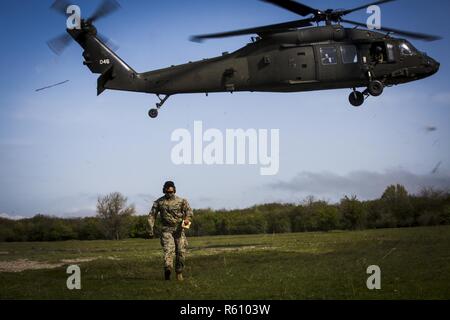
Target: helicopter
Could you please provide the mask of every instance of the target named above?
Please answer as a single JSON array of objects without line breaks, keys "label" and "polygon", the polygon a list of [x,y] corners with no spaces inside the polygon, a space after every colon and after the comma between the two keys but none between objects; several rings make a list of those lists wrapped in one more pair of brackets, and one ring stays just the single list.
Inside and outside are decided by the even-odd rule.
[{"label": "helicopter", "polygon": [[[441,64],[425,53],[419,51],[406,38],[393,38],[392,34],[420,40],[433,41],[441,39],[437,36],[383,27],[375,31],[369,30],[367,24],[344,19],[348,15],[372,5],[379,5],[397,0],[381,0],[352,9],[320,10],[292,0],[260,0],[307,18],[288,22],[226,32],[193,36],[190,40],[200,42],[204,40],[246,35],[255,35],[250,43],[232,53],[225,53],[221,56],[139,74],[120,58],[108,44],[109,40],[98,33],[94,23],[116,11],[121,6],[114,0],[104,0],[91,17],[81,20],[80,28],[66,29],[67,33],[48,42],[49,47],[59,55],[73,39],[83,48],[84,65],[94,74],[100,74],[97,83],[97,95],[101,94],[107,89],[155,94],[160,101],[148,113],[151,118],[157,118],[159,111],[170,97],[177,94],[198,93],[206,94],[224,92],[280,92],[284,93],[336,89],[350,89],[349,103],[358,108],[369,97],[379,97],[385,88],[426,78],[437,73]],[[69,4],[64,0],[56,0],[51,8],[67,16]],[[343,23],[353,25],[353,28],[344,28]]]}]

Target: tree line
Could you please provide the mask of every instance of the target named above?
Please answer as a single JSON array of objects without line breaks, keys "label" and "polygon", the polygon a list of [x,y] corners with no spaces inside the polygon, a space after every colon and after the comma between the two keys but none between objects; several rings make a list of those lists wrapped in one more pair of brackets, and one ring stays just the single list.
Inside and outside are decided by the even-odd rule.
[{"label": "tree line", "polygon": [[[388,187],[379,200],[361,201],[354,196],[348,196],[333,204],[310,197],[297,204],[282,204],[278,203],[259,205],[247,209],[231,210],[218,210],[208,209],[194,210],[194,222],[187,235],[196,236],[254,234],[346,230],[446,225],[450,225],[450,193],[429,188],[415,195],[409,194],[403,185],[393,185]],[[97,215],[93,217],[66,219],[42,215],[37,215],[32,218],[17,221],[0,218],[0,242],[84,240],[97,240],[135,238],[148,238],[147,215],[137,215],[134,206],[127,204],[127,198],[117,192],[97,199]],[[159,234],[159,226],[157,222],[154,233]]]}]

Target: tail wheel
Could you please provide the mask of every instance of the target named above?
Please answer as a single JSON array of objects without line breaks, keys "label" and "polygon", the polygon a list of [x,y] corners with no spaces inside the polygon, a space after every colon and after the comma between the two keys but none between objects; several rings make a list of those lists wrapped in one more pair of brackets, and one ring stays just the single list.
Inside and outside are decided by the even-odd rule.
[{"label": "tail wheel", "polygon": [[151,109],[148,114],[150,118],[152,118],[153,119],[158,117],[158,110],[156,109]]},{"label": "tail wheel", "polygon": [[368,91],[370,94],[371,95],[375,97],[379,96],[383,93],[384,89],[384,86],[382,82],[375,80],[376,81],[371,81],[368,86]]},{"label": "tail wheel", "polygon": [[360,92],[355,90],[356,91],[351,92],[349,96],[349,101],[351,105],[355,107],[359,107],[363,104],[365,99],[363,93]]}]

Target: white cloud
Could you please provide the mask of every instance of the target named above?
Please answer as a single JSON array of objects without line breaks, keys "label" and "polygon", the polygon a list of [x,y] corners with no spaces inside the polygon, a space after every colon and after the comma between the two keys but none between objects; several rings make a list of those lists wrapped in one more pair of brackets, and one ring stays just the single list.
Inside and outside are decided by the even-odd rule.
[{"label": "white cloud", "polygon": [[26,218],[22,216],[10,215],[6,213],[0,213],[0,218],[3,218],[13,220],[20,220]]},{"label": "white cloud", "polygon": [[96,215],[96,208],[94,207],[89,207],[85,208],[71,208],[63,213],[55,215],[55,216],[63,218],[71,218],[88,217],[92,217]]},{"label": "white cloud", "polygon": [[302,172],[289,181],[270,184],[270,187],[275,190],[291,192],[305,196],[310,195],[325,197],[337,200],[345,195],[355,195],[363,199],[372,199],[379,198],[387,186],[394,184],[401,184],[405,186],[410,193],[417,193],[423,188],[428,187],[432,187],[444,190],[450,190],[450,175],[440,174],[441,173],[432,174],[418,175],[405,170],[398,169],[396,170],[389,170],[382,173],[366,171],[357,171],[342,175],[329,172],[322,172],[318,173],[310,172]]}]

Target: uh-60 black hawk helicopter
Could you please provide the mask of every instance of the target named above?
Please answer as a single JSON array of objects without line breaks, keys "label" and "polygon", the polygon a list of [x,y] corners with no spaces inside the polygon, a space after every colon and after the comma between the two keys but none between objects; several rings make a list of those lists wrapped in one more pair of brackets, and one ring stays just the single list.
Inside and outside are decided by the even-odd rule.
[{"label": "uh-60 black hawk helicopter", "polygon": [[[308,18],[289,22],[227,32],[195,36],[190,39],[196,41],[242,35],[257,35],[252,42],[235,52],[210,59],[143,73],[138,73],[116,55],[98,33],[93,24],[97,20],[110,14],[120,7],[115,0],[104,0],[92,17],[81,20],[80,28],[67,29],[67,33],[49,42],[49,46],[57,53],[62,52],[72,38],[84,49],[84,63],[93,73],[102,74],[98,79],[98,96],[106,89],[149,93],[156,94],[160,102],[149,113],[150,118],[156,118],[159,110],[171,95],[193,93],[239,92],[243,91],[258,92],[295,92],[347,88],[353,89],[348,99],[353,106],[361,106],[367,96],[381,96],[385,87],[409,82],[429,77],[438,71],[440,64],[432,58],[419,51],[407,40],[394,38],[390,34],[394,33],[405,37],[431,41],[440,39],[440,37],[420,33],[403,31],[385,27],[377,31],[362,29],[366,24],[344,19],[346,15],[366,8],[371,5],[378,5],[396,0],[384,0],[375,2],[349,10],[319,10],[291,0],[261,0]],[[51,8],[66,15],[68,4],[65,0],[57,0]],[[357,27],[343,28],[342,23],[350,24]],[[367,88],[362,92],[356,88]],[[325,25],[319,26],[322,21]]]}]

